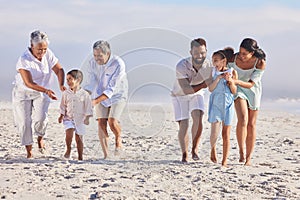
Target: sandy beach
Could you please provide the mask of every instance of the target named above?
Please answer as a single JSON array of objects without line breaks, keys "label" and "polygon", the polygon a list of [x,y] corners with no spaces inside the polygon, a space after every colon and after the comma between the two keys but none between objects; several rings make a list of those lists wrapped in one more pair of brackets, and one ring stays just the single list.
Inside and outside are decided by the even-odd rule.
[{"label": "sandy beach", "polygon": [[231,146],[228,164],[228,168],[221,167],[222,145],[221,137],[219,137],[217,148],[218,152],[218,164],[214,164],[209,160],[210,146],[209,140],[210,132],[210,125],[205,114],[204,128],[199,151],[200,161],[190,161],[185,165],[180,162],[181,154],[177,137],[178,126],[173,117],[173,110],[169,107],[138,105],[128,105],[122,116],[122,140],[123,150],[116,155],[114,153],[114,136],[110,131],[110,157],[104,160],[97,134],[97,126],[94,118],[87,128],[87,133],[84,138],[84,161],[78,161],[76,149],[74,140],[70,161],[63,159],[65,148],[63,124],[57,123],[58,109],[52,107],[49,112],[49,123],[45,140],[47,151],[44,155],[39,153],[35,142],[33,159],[26,159],[25,147],[20,146],[19,136],[14,126],[11,106],[6,104],[0,108],[0,199],[126,199],[300,199],[300,116],[292,113],[261,110],[259,114],[257,125],[257,139],[251,167],[247,167],[238,162],[238,151],[235,133],[235,126],[232,127],[231,138]]}]

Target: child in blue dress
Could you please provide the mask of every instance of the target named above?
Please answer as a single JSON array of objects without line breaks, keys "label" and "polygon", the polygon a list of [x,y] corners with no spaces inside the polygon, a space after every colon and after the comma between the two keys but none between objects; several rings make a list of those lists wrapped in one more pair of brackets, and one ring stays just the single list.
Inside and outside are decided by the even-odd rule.
[{"label": "child in blue dress", "polygon": [[231,68],[227,68],[228,60],[233,54],[233,49],[229,48],[228,48],[214,52],[212,56],[212,60],[214,68],[212,74],[213,81],[208,87],[211,93],[209,101],[208,120],[211,124],[211,135],[210,139],[211,147],[211,155],[210,157],[212,162],[217,163],[216,143],[218,136],[220,132],[220,128],[222,125],[223,152],[222,166],[227,167],[227,160],[229,152],[230,142],[230,133],[231,125],[234,115],[234,95],[236,92],[237,88],[234,83],[233,79],[237,79],[237,75],[236,71]]}]

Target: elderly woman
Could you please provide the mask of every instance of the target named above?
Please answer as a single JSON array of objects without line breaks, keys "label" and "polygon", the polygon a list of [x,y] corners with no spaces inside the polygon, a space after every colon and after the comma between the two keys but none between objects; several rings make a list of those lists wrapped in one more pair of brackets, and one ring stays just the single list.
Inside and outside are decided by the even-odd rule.
[{"label": "elderly woman", "polygon": [[51,50],[48,48],[49,42],[47,35],[40,31],[33,31],[30,36],[30,46],[17,61],[16,67],[17,73],[12,94],[15,122],[21,138],[21,144],[26,146],[27,158],[32,158],[33,132],[38,136],[37,140],[40,153],[44,153],[45,147],[43,140],[47,125],[47,116],[50,99],[55,100],[57,99],[53,90],[50,89],[50,82],[53,71],[57,75],[59,86],[61,91],[65,90],[64,83],[64,70]]}]

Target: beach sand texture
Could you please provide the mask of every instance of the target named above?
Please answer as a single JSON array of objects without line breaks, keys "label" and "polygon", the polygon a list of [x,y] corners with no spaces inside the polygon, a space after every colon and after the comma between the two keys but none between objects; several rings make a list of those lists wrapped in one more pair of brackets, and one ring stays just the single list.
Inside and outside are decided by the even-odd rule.
[{"label": "beach sand texture", "polygon": [[257,123],[257,137],[255,150],[252,161],[253,166],[247,167],[237,161],[239,157],[235,133],[235,126],[232,127],[231,138],[231,146],[228,164],[228,168],[221,167],[222,147],[222,141],[220,136],[217,143],[218,159],[218,164],[214,164],[209,160],[210,146],[209,140],[210,132],[210,125],[205,114],[204,127],[199,150],[200,161],[190,161],[186,164],[181,164],[181,154],[177,136],[178,126],[173,117],[172,108],[163,108],[159,106],[129,105],[122,116],[122,140],[123,150],[114,156],[114,136],[110,131],[110,157],[104,160],[97,134],[97,126],[94,118],[87,128],[87,133],[84,137],[84,161],[78,161],[74,137],[71,159],[67,160],[63,159],[65,148],[63,125],[56,122],[59,115],[58,109],[50,108],[49,113],[49,123],[45,139],[47,151],[45,155],[40,154],[37,149],[37,142],[34,143],[34,159],[26,159],[25,147],[20,146],[19,136],[16,132],[13,121],[12,109],[9,107],[0,109],[0,199],[7,199],[163,199],[300,199],[300,115],[282,112],[260,111]]}]

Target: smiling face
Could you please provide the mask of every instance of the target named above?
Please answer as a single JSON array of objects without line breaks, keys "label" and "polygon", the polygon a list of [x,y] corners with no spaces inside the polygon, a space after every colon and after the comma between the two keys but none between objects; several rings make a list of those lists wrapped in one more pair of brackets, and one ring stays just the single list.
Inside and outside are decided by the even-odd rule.
[{"label": "smiling face", "polygon": [[31,44],[31,51],[34,57],[41,61],[43,56],[45,55],[48,47],[48,44],[45,42],[41,42],[36,44],[34,45],[35,44]]},{"label": "smiling face", "polygon": [[72,76],[69,74],[68,73],[66,77],[67,83],[70,88],[71,89],[73,90],[74,88],[78,88],[80,84],[80,82],[81,82],[79,78],[77,79],[76,79]]},{"label": "smiling face", "polygon": [[240,59],[244,62],[245,62],[251,59],[254,53],[252,52],[247,51],[245,48],[241,47],[240,47],[238,55]]},{"label": "smiling face", "polygon": [[97,63],[97,64],[102,65],[106,64],[109,59],[110,55],[110,53],[102,53],[104,52],[100,49],[94,49],[93,52],[94,58]]},{"label": "smiling face", "polygon": [[193,64],[199,65],[203,63],[206,57],[207,50],[206,49],[205,45],[201,45],[197,47],[194,46],[191,50],[190,53],[192,57]]},{"label": "smiling face", "polygon": [[223,58],[223,60],[219,54],[215,54],[217,55],[213,55],[212,60],[213,66],[214,66],[219,70],[217,71],[222,71],[226,66],[226,58]]}]

